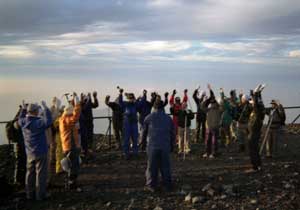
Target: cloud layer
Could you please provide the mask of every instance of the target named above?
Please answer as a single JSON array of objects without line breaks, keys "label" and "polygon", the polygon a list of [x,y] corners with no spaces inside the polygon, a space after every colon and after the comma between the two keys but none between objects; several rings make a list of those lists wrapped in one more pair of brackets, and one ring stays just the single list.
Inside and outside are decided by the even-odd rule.
[{"label": "cloud layer", "polygon": [[91,69],[99,65],[109,70],[124,66],[130,68],[145,67],[149,68],[149,63],[156,69],[162,66],[162,62],[169,63],[176,67],[178,63],[185,65],[202,65],[206,63],[223,63],[249,65],[253,64],[268,65],[279,65],[299,68],[300,46],[300,2],[296,0],[279,1],[267,0],[256,0],[252,1],[232,0],[225,1],[217,0],[154,0],[150,1],[126,0],[99,1],[93,0],[82,1],[76,0],[72,1],[62,0],[45,1],[31,0],[26,1],[10,0],[0,1],[0,61],[5,64],[0,66],[0,71],[7,69],[18,69],[27,66],[34,68],[49,66],[62,69],[81,66],[85,66],[85,69]]}]

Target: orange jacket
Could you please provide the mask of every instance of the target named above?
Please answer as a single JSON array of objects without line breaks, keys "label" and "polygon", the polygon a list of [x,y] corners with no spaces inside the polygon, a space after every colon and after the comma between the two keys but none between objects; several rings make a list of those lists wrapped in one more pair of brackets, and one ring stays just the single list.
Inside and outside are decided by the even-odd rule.
[{"label": "orange jacket", "polygon": [[80,104],[75,106],[74,110],[72,115],[67,115],[63,114],[59,119],[59,128],[60,136],[62,144],[62,148],[64,152],[70,151],[72,147],[71,139],[73,138],[76,147],[78,148],[82,147],[80,145],[78,131],[79,128],[76,127],[77,122],[78,123],[81,111],[81,107]]}]

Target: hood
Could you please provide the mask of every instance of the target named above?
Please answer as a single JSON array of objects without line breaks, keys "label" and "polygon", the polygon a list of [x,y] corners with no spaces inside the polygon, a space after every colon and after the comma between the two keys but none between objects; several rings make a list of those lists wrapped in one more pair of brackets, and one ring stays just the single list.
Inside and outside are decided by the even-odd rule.
[{"label": "hood", "polygon": [[32,122],[38,119],[40,119],[40,117],[33,116],[31,115],[27,115],[26,120],[24,127],[25,128],[31,127],[29,126],[33,123]]}]

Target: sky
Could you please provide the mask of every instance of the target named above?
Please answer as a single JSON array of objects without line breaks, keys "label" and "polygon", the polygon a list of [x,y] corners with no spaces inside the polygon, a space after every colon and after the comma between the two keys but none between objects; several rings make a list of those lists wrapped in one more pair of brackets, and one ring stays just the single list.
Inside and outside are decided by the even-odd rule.
[{"label": "sky", "polygon": [[284,105],[300,105],[300,0],[294,0],[164,0],[54,0],[49,1],[31,0],[0,0],[0,86],[1,120],[8,120],[13,117],[22,99],[29,102],[38,102],[44,99],[50,104],[51,97],[56,96],[61,97],[62,93],[75,91],[80,92],[99,91],[101,106],[94,114],[101,114],[105,107],[103,103],[106,94],[116,97],[118,85],[139,95],[145,87],[150,91],[169,92],[176,88],[179,92],[188,87],[191,93],[199,84],[203,90],[209,82],[215,90],[224,87],[227,92],[231,89],[242,90],[246,93],[260,83],[267,83],[264,95],[266,103],[273,98],[281,100]]}]

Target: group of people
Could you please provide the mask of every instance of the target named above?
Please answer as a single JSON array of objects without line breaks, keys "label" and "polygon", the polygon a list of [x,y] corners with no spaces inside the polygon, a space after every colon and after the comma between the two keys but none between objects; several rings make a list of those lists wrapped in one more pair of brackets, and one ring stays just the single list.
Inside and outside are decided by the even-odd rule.
[{"label": "group of people", "polygon": [[[272,158],[273,152],[273,145],[278,140],[280,127],[284,124],[285,118],[284,109],[278,101],[272,100],[272,108],[265,108],[262,98],[263,85],[259,85],[255,90],[251,91],[249,96],[240,92],[238,97],[235,90],[230,91],[230,96],[226,96],[223,89],[220,89],[220,100],[216,97],[211,85],[207,85],[209,95],[198,87],[193,93],[193,99],[197,108],[197,113],[192,112],[187,89],[185,89],[183,98],[176,96],[178,92],[174,89],[170,98],[167,91],[163,98],[156,92],[151,93],[151,98],[147,101],[147,91],[143,90],[142,96],[136,98],[133,93],[124,93],[123,89],[118,87],[119,92],[117,97],[114,101],[110,101],[110,95],[106,96],[105,103],[112,111],[113,128],[117,146],[122,152],[126,160],[137,157],[139,149],[146,150],[148,159],[146,173],[146,185],[148,190],[155,191],[158,186],[158,174],[160,170],[163,183],[167,190],[172,190],[170,152],[175,150],[184,157],[191,152],[191,127],[192,121],[196,115],[196,135],[194,142],[205,144],[205,153],[200,155],[204,158],[215,158],[218,153],[218,149],[221,144],[228,146],[234,142],[238,142],[241,153],[248,147],[252,166],[251,171],[257,171],[261,169],[261,161],[259,151],[259,143],[265,114],[270,115],[270,134],[266,144],[267,156]],[[17,174],[17,180],[25,182],[27,198],[41,200],[46,198],[46,191],[47,181],[51,183],[51,178],[56,174],[62,173],[66,174],[65,185],[67,189],[75,189],[81,161],[80,155],[85,159],[92,149],[93,141],[93,118],[92,109],[98,107],[97,93],[82,95],[79,96],[75,93],[70,97],[66,96],[68,100],[66,107],[61,106],[61,101],[55,97],[52,105],[49,109],[44,101],[40,106],[36,104],[27,104],[23,103],[15,119],[9,125],[16,131],[7,137],[16,139],[18,156],[22,157],[26,156],[26,160],[20,160],[17,165],[23,175]],[[165,110],[169,103],[171,117]],[[24,171],[26,171],[26,176],[24,179]]]},{"label": "group of people", "polygon": [[48,107],[43,100],[40,105],[36,103],[22,103],[17,114],[13,120],[6,125],[6,130],[9,141],[16,143],[16,154],[17,158],[16,171],[16,182],[20,187],[25,186],[27,199],[31,199],[42,200],[47,198],[46,189],[48,185],[54,184],[55,176],[60,174],[65,175],[65,189],[77,189],[77,185],[76,181],[78,176],[81,158],[86,159],[92,151],[93,145],[93,116],[92,109],[97,108],[98,106],[97,92],[94,92],[92,96],[90,93],[86,95],[82,94],[79,97],[75,92],[73,95],[65,94],[68,103],[63,107],[61,100],[56,97],[53,98],[51,107]]}]

